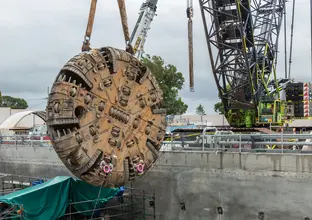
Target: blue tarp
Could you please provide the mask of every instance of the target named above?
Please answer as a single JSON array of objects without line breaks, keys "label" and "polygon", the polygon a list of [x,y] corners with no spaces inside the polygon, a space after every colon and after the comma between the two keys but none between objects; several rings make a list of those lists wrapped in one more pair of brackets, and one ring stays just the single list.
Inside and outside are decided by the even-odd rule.
[{"label": "blue tarp", "polygon": [[[94,200],[99,198],[98,202],[93,201],[88,203],[81,203],[73,205],[76,210],[82,212],[82,211],[93,210],[94,206],[101,207],[109,200],[118,194],[120,188],[102,188],[94,186],[80,180],[69,177],[62,176],[60,177],[56,177],[46,182],[17,191],[0,197],[0,202],[12,205],[17,205],[22,211],[23,219],[41,220],[52,219],[56,219],[63,216],[69,203],[81,202],[89,200]],[[90,212],[83,213],[86,215],[92,214]]]}]

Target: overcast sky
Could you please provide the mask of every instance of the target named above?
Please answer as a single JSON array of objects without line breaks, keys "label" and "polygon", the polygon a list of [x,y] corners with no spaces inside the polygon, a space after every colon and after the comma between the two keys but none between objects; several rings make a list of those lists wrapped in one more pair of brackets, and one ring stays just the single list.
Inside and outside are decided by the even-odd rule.
[{"label": "overcast sky", "polygon": [[[0,57],[0,89],[4,95],[8,95],[25,98],[32,108],[44,109],[46,105],[47,87],[51,86],[60,68],[74,55],[80,52],[82,42],[86,26],[90,0],[7,0],[1,1],[0,14],[0,46],[1,50]],[[181,94],[184,101],[189,105],[188,113],[195,113],[195,109],[201,102],[205,107],[207,114],[213,114],[213,104],[218,101],[216,85],[212,76],[200,13],[197,0],[194,0],[194,55],[195,77],[195,92],[189,92],[188,70],[187,35],[186,0],[159,0],[157,16],[152,23],[145,46],[146,53],[163,57],[166,62],[177,66],[178,70],[184,74],[186,80],[185,87]],[[311,80],[310,61],[310,29],[309,0],[297,0],[294,37],[293,63],[291,75],[299,80]],[[91,43],[92,47],[110,46],[124,48],[124,44],[117,3],[115,0],[99,0]],[[127,0],[127,9],[129,21],[129,26],[132,30],[138,16],[138,12],[143,0]],[[284,58],[283,33],[281,33],[278,72],[279,77],[284,76]],[[290,31],[290,13],[288,13],[287,27]],[[290,12],[292,1],[288,2],[288,11]],[[291,38],[288,32],[287,39]]]}]

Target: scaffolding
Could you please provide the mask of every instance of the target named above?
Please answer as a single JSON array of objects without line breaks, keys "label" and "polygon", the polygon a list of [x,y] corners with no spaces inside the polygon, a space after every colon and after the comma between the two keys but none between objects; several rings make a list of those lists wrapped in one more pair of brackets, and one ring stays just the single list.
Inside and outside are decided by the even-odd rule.
[{"label": "scaffolding", "polygon": [[[118,194],[113,198],[104,204],[101,205],[97,202],[104,198],[99,198],[92,200],[88,200],[76,202],[70,202],[67,207],[64,215],[57,220],[83,220],[87,219],[116,220],[149,220],[156,219],[155,200],[155,190],[150,194],[143,190],[133,188],[131,183],[130,187],[125,187],[123,192]],[[31,186],[35,183],[38,183],[46,181],[46,179],[34,178],[33,177],[9,175],[0,176],[0,196],[8,194]],[[25,219],[25,214],[23,211],[23,204],[15,204],[14,206],[3,203],[0,203],[0,220]],[[74,206],[89,204],[87,203],[96,204],[94,205],[88,206],[93,208],[89,210],[79,211],[75,210]]]},{"label": "scaffolding", "polygon": [[[132,184],[130,187],[125,187],[125,191],[122,195],[118,195],[112,199],[107,202],[103,207],[98,207],[90,210],[86,210],[82,212],[79,212],[74,209],[74,205],[81,203],[93,203],[97,200],[91,200],[73,203],[70,203],[67,208],[65,215],[58,220],[80,220],[84,219],[103,220],[156,220],[155,199],[155,191],[151,194],[147,193],[143,190],[132,188]],[[84,215],[84,214],[88,213],[88,216]]]},{"label": "scaffolding", "polygon": [[[14,192],[31,186],[37,182],[41,182],[46,181],[45,179],[41,179],[39,178],[26,176],[18,175],[13,175],[3,174],[0,178],[0,196],[3,196]],[[15,220],[19,219],[23,219],[22,215],[21,214],[23,209],[23,205],[22,204],[10,206],[10,205],[3,203],[0,202],[0,219],[3,220],[9,220],[13,219]]]},{"label": "scaffolding", "polygon": [[0,202],[0,219],[3,220],[13,220],[23,219],[22,214],[21,216],[22,209],[22,205],[18,205],[10,206],[6,204]]},{"label": "scaffolding", "polygon": [[42,178],[25,176],[21,175],[17,175],[5,174],[1,176],[0,177],[0,196],[3,196],[10,193],[29,187],[37,183],[41,183],[46,181],[47,179]]}]

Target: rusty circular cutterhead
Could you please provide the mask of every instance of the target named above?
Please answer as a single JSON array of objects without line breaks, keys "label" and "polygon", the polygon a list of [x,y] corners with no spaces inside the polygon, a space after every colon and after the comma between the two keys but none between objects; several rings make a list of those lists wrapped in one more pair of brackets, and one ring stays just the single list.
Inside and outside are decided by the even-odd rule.
[{"label": "rusty circular cutterhead", "polygon": [[159,155],[159,150],[165,134],[165,111],[157,107],[162,99],[162,93],[156,80],[149,70],[137,59],[125,51],[109,47],[105,47],[78,54],[68,61],[57,76],[50,93],[47,108],[47,121],[48,129],[52,139],[54,149],[67,168],[77,177],[93,185],[110,187],[121,186],[142,176],[149,170]]}]

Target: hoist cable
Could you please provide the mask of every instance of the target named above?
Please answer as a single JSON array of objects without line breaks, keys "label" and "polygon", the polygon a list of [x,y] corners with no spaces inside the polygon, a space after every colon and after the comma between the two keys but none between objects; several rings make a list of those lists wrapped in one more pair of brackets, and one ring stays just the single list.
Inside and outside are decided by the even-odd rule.
[{"label": "hoist cable", "polygon": [[310,39],[311,37],[310,41],[311,39],[311,46],[310,44],[311,50],[311,82],[312,80],[312,0],[310,0],[310,23],[311,27],[310,28],[311,34]]},{"label": "hoist cable", "polygon": [[99,191],[96,199],[95,202],[92,213],[91,218],[92,220],[93,218],[93,216],[97,205],[101,195],[101,191],[103,187],[105,181],[103,181],[99,189]]},{"label": "hoist cable", "polygon": [[288,73],[287,66],[287,27],[286,12],[286,4],[284,4],[284,39],[285,55],[285,78],[287,78],[287,71]]},{"label": "hoist cable", "polygon": [[292,60],[292,55],[293,39],[293,34],[294,26],[295,10],[295,1],[297,0],[293,0],[292,15],[291,33],[290,48],[289,63],[289,67],[288,78],[290,79],[291,68]]},{"label": "hoist cable", "polygon": [[192,22],[193,14],[193,0],[188,0],[187,3],[187,9],[188,27],[188,43],[189,61],[189,77],[190,83],[189,81],[190,91],[193,92],[194,92],[194,76],[193,57],[193,20]]},{"label": "hoist cable", "polygon": [[91,0],[91,4],[89,14],[88,22],[86,30],[82,47],[82,51],[89,51],[91,49],[90,46],[90,40],[92,32],[94,21],[94,20],[96,9],[97,0]]},{"label": "hoist cable", "polygon": [[191,18],[188,22],[188,33],[189,51],[189,69],[190,87],[190,91],[193,92],[194,90],[194,75],[193,58],[193,32],[192,21]]}]

